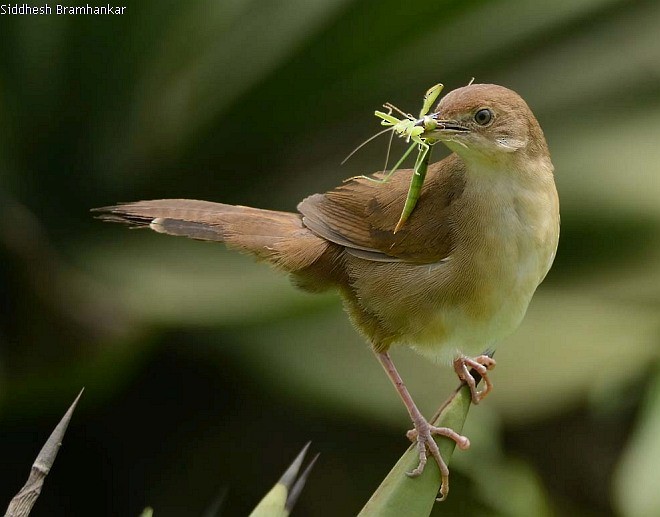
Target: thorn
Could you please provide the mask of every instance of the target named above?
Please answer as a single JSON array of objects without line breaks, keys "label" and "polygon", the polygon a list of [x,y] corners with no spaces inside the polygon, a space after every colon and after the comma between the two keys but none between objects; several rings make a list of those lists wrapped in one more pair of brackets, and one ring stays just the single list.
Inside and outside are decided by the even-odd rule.
[{"label": "thorn", "polygon": [[295,505],[302,491],[314,465],[319,457],[319,453],[317,453],[292,487],[287,498],[285,508],[290,512]]},{"label": "thorn", "polygon": [[289,491],[294,483],[305,456],[308,449],[311,444],[310,440],[304,447],[285,472],[279,480],[278,483],[283,484]]},{"label": "thorn", "polygon": [[84,387],[79,393],[74,401],[53,431],[41,450],[34,463],[34,467],[45,469],[44,477],[53,465],[62,442],[63,438],[78,402],[84,391]]},{"label": "thorn", "polygon": [[12,517],[21,517],[29,515],[32,508],[41,492],[45,479],[53,465],[76,406],[85,388],[83,388],[55,428],[43,446],[36,458],[32,466],[28,479],[26,483],[11,501],[7,509],[6,515]]}]

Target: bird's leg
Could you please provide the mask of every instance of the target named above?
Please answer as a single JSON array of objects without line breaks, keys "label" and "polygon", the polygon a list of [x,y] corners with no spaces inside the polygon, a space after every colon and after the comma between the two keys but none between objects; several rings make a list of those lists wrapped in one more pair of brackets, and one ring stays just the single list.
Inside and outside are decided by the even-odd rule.
[{"label": "bird's leg", "polygon": [[410,477],[416,477],[422,474],[427,461],[427,448],[439,466],[442,481],[439,500],[443,500],[448,492],[448,479],[449,471],[447,466],[440,454],[438,446],[432,436],[437,435],[445,436],[455,441],[458,447],[463,450],[468,448],[470,443],[468,438],[457,433],[450,428],[433,426],[426,420],[417,407],[405,385],[388,353],[375,353],[395,387],[408,411],[414,425],[414,429],[408,432],[407,436],[413,443],[417,443],[419,458],[418,466],[412,471],[407,473]]},{"label": "bird's leg", "polygon": [[[453,362],[454,369],[459,379],[467,384],[470,387],[473,404],[477,404],[491,391],[493,386],[488,375],[488,371],[493,369],[496,364],[495,360],[487,355],[481,355],[474,358],[462,356],[457,357]],[[481,391],[477,391],[475,379],[468,369],[473,368],[483,379],[485,386]]]}]

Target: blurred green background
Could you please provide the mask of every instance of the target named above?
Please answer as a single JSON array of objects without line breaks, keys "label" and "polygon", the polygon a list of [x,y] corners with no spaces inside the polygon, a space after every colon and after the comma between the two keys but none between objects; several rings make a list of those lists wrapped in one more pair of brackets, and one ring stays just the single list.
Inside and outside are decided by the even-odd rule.
[{"label": "blurred green background", "polygon": [[[439,80],[449,90],[475,80],[506,85],[525,97],[543,126],[551,148],[562,205],[562,236],[555,266],[537,294],[519,331],[498,349],[494,393],[469,415],[466,430],[473,449],[454,454],[451,496],[433,515],[478,516],[540,516],[551,515],[649,517],[660,515],[660,368],[660,3],[655,0],[365,1],[337,0],[144,0],[129,4],[123,16],[0,16],[0,503],[4,505],[23,484],[37,451],[82,385],[87,388],[34,515],[137,515],[146,504],[154,505],[157,517],[199,515],[225,490],[224,515],[244,515],[273,484],[307,439],[321,456],[300,501],[297,515],[355,515],[406,447],[407,414],[384,374],[344,315],[336,296],[315,296],[296,291],[279,274],[216,246],[95,222],[87,210],[116,202],[165,197],[187,197],[292,211],[303,196],[335,187],[343,178],[382,168],[387,139],[370,145],[342,167],[338,164],[353,147],[380,128],[372,112],[387,101],[416,112],[425,89]],[[393,355],[422,411],[430,415],[457,383],[452,373],[402,349]]]}]

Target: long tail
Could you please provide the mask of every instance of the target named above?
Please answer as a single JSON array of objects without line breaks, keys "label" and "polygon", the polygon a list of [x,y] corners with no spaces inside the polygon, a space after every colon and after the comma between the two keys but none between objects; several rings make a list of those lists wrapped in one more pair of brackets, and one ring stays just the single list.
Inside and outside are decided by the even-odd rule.
[{"label": "long tail", "polygon": [[274,211],[204,201],[180,199],[165,199],[128,203],[94,209],[101,220],[124,223],[136,227],[148,227],[157,232],[200,240],[224,242],[231,248],[254,256],[290,273],[302,272],[317,263],[329,249],[330,243],[314,234],[302,224],[302,216],[293,213]]}]

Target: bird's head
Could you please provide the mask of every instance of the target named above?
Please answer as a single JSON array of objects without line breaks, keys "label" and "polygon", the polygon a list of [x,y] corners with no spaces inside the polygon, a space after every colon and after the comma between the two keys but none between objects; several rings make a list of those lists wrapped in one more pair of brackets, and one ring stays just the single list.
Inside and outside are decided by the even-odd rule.
[{"label": "bird's head", "polygon": [[476,160],[491,163],[503,163],[516,162],[522,158],[527,160],[544,159],[549,155],[543,132],[527,104],[517,93],[502,86],[487,84],[473,84],[452,91],[442,98],[432,115],[437,124],[436,128],[425,133],[425,137],[444,142],[451,150],[466,160]]}]

